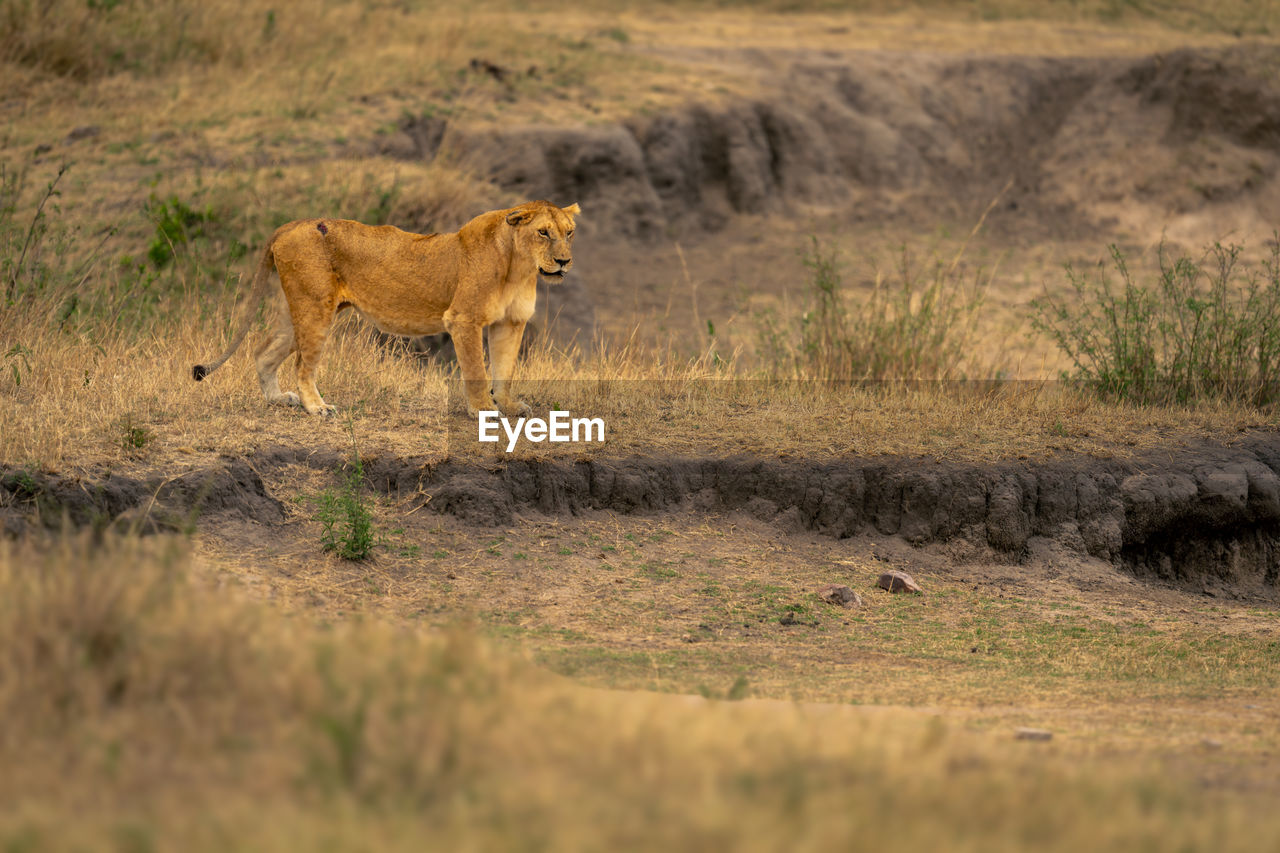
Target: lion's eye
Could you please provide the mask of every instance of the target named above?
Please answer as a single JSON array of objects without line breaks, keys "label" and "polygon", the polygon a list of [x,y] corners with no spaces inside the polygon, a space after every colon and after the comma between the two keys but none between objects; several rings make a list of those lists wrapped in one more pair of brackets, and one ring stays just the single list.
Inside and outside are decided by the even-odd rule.
[{"label": "lion's eye", "polygon": [[549,233],[547,229],[540,229],[538,232],[539,235],[545,238],[549,238]]},{"label": "lion's eye", "polygon": [[572,238],[574,234],[574,230],[570,229],[570,230],[566,232],[566,237],[571,239]]}]

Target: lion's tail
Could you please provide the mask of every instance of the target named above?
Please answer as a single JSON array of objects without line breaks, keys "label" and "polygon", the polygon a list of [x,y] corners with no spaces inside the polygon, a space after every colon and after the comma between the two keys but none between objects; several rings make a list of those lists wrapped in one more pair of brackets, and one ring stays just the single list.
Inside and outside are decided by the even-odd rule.
[{"label": "lion's tail", "polygon": [[197,364],[193,366],[192,374],[195,381],[200,381],[223,365],[236,351],[243,342],[253,322],[253,318],[266,295],[271,275],[275,265],[273,250],[274,237],[264,249],[254,279],[251,294],[245,303],[239,329],[236,333],[228,349],[217,359],[206,364]]}]

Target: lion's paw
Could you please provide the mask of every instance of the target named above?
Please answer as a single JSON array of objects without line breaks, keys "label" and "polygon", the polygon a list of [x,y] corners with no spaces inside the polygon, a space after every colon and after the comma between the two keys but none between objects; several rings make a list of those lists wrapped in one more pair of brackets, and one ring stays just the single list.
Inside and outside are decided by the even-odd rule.
[{"label": "lion's paw", "polygon": [[297,407],[302,405],[300,398],[295,392],[284,392],[270,399],[271,404],[284,406]]},{"label": "lion's paw", "polygon": [[505,400],[499,401],[495,400],[496,405],[505,416],[527,416],[531,414],[533,410],[529,404],[522,399],[506,398]]}]

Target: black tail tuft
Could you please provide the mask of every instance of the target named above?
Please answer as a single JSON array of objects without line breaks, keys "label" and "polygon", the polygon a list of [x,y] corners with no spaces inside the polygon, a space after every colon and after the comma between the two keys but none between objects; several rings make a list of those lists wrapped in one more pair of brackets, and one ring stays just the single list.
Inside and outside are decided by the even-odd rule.
[{"label": "black tail tuft", "polygon": [[204,365],[197,364],[193,368],[193,377],[195,381],[202,381],[208,373],[208,371]]}]

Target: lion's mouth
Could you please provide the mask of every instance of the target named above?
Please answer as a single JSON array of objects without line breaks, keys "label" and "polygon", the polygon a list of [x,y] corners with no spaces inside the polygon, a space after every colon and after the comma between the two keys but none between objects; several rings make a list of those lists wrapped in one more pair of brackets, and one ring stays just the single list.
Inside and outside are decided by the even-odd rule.
[{"label": "lion's mouth", "polygon": [[566,270],[562,269],[555,271],[550,271],[540,268],[539,271],[545,278],[556,280],[561,280],[564,278]]}]

